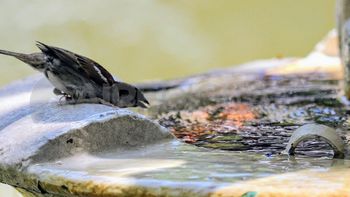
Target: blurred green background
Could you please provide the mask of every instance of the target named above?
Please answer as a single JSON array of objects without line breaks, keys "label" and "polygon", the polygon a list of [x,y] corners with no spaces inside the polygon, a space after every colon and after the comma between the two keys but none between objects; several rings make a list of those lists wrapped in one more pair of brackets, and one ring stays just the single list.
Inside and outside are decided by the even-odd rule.
[{"label": "blurred green background", "polygon": [[[136,1],[124,0],[106,0],[102,1],[90,0],[64,0],[58,1],[36,0],[29,1],[17,0],[1,0],[0,13],[0,48],[28,53],[38,51],[34,44],[35,40],[62,47],[94,59],[123,80],[130,82],[136,82],[155,79],[169,79],[206,71],[211,69],[230,66],[256,59],[286,56],[305,56],[313,47],[334,25],[334,14],[335,0],[199,0],[140,0]],[[35,73],[32,69],[18,61],[0,55],[1,78],[0,85],[4,84],[16,79]]]},{"label": "blurred green background", "polygon": [[[256,59],[289,56],[305,56],[313,47],[334,25],[334,10],[335,0],[171,0],[140,0],[136,1],[124,0],[63,0],[59,1],[37,0],[26,1],[22,0],[1,0],[0,13],[0,48],[29,53],[37,50],[33,42],[36,40],[68,49],[96,60],[122,79],[129,82],[138,82],[147,80],[175,78],[222,67],[227,67]],[[11,58],[0,56],[0,63],[1,72],[0,79],[0,86],[16,79],[35,73],[32,69],[22,63]],[[0,184],[0,196],[12,196],[6,187]]]}]

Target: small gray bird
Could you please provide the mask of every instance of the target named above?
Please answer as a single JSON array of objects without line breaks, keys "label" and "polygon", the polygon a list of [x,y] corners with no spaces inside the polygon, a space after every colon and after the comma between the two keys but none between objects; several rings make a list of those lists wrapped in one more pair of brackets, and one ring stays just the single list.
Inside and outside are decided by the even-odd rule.
[{"label": "small gray bird", "polygon": [[117,106],[122,108],[127,107],[138,107],[148,108],[149,103],[141,91],[137,88],[129,84],[115,80],[109,72],[98,63],[88,58],[58,47],[49,46],[40,42],[37,42],[37,47],[42,51],[37,53],[27,54],[12,52],[4,50],[0,50],[0,54],[12,56],[26,63],[36,70],[44,73],[47,78],[55,88],[53,92],[57,95],[63,95],[69,103],[83,103],[87,102],[94,103],[99,103]]}]

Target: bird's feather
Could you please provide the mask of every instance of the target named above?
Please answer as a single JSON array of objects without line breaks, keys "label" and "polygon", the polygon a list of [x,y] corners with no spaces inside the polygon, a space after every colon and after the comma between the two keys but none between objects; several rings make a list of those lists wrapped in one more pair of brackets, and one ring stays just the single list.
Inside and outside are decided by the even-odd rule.
[{"label": "bird's feather", "polygon": [[56,58],[60,61],[66,65],[70,66],[75,67],[74,69],[80,70],[84,73],[93,81],[97,84],[99,85],[108,84],[106,85],[111,85],[116,82],[115,81],[112,75],[104,68],[101,65],[94,61],[86,57],[82,56],[61,48],[50,46],[47,45],[40,42],[37,42],[37,47],[45,54],[52,57],[52,58]]}]

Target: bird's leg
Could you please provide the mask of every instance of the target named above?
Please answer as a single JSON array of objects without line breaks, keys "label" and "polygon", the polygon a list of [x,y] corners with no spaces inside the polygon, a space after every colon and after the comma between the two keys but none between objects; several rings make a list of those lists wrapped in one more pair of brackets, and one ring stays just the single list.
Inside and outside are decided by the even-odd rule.
[{"label": "bird's leg", "polygon": [[56,88],[54,88],[53,91],[54,94],[57,95],[65,95],[67,94],[62,91]]},{"label": "bird's leg", "polygon": [[62,101],[63,98],[66,98],[66,96],[64,95],[60,97],[59,101],[59,105],[61,105],[61,107],[64,103]]},{"label": "bird's leg", "polygon": [[81,99],[79,95],[78,91],[75,91],[73,94],[66,98],[66,103],[69,104],[78,104]]},{"label": "bird's leg", "polygon": [[61,96],[59,99],[59,104],[62,105],[63,105],[62,99],[64,98],[67,100],[65,101],[70,100],[71,100],[71,96],[60,90],[56,88],[54,88],[53,91],[54,94],[58,96],[62,95]]},{"label": "bird's leg", "polygon": [[54,94],[60,96],[61,95],[63,96],[59,99],[61,100],[62,98],[66,98],[67,100],[71,100],[72,99],[70,95],[56,88],[53,90],[53,92]]},{"label": "bird's leg", "polygon": [[67,102],[65,103],[69,104],[73,104],[86,103],[86,100],[84,95],[82,95],[80,91],[76,90],[75,90],[73,94],[71,95],[69,99],[66,99]]}]

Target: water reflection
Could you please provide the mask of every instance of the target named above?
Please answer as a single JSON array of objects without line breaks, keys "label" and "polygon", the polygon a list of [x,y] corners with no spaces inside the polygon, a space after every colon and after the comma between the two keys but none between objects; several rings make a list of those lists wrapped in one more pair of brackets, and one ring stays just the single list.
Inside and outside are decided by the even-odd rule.
[{"label": "water reflection", "polygon": [[78,172],[84,172],[84,177],[80,178],[94,177],[116,179],[127,179],[141,183],[151,178],[155,181],[179,181],[188,182],[226,184],[238,181],[266,177],[283,173],[299,171],[305,169],[311,169],[314,171],[327,171],[334,168],[344,169],[350,166],[349,160],[335,160],[323,158],[295,157],[291,157],[280,155],[272,157],[251,153],[230,152],[201,148],[176,141],[166,143],[162,143],[155,145],[143,147],[123,152],[117,150],[104,153],[95,154],[91,153],[82,154],[60,160],[52,163],[40,164],[31,167],[31,171],[36,173],[47,170],[52,173],[59,174],[69,171],[71,173]]}]

